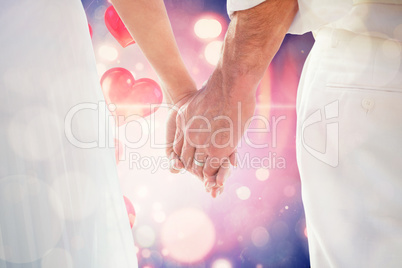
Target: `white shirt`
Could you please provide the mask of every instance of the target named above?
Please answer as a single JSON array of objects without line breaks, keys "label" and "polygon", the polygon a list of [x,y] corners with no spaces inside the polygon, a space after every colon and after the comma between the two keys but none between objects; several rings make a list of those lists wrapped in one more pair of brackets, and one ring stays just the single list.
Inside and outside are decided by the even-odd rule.
[{"label": "white shirt", "polygon": [[[363,34],[376,35],[398,40],[402,40],[402,0],[309,0],[298,0],[299,10],[288,32],[292,34],[302,34],[310,31],[314,31],[325,25],[330,25],[336,28],[340,28]],[[266,0],[227,0],[227,7],[228,13],[230,17],[233,12],[253,8]]]},{"label": "white shirt", "polygon": [[[401,261],[399,253],[401,248],[400,193],[401,186],[400,179],[401,170],[398,165],[400,143],[391,142],[400,139],[400,131],[396,131],[401,121],[396,107],[400,107],[401,69],[401,60],[402,50],[399,42],[391,42],[385,39],[394,39],[402,41],[402,0],[298,0],[299,10],[289,30],[290,33],[301,34],[311,31],[317,31],[317,41],[304,67],[298,94],[299,102],[298,115],[298,129],[303,129],[304,124],[317,107],[327,109],[334,100],[339,100],[339,113],[348,114],[348,118],[339,117],[339,154],[339,165],[336,169],[317,162],[317,158],[302,150],[307,146],[298,143],[310,135],[314,141],[319,140],[326,144],[328,137],[328,128],[322,132],[319,127],[307,134],[301,130],[297,133],[298,155],[298,164],[303,183],[303,203],[305,208],[309,238],[310,259],[312,267],[400,267]],[[249,9],[265,1],[263,0],[228,0],[228,11],[230,15],[235,11]],[[367,116],[359,110],[368,107],[363,101],[368,99],[376,103],[376,119],[361,120]],[[327,83],[340,80],[344,86],[338,90],[327,90]],[[350,130],[358,133],[356,140],[350,139]],[[356,85],[369,85],[367,90],[357,89]],[[362,148],[372,153],[375,157],[366,152],[360,152]],[[382,158],[387,160],[382,164],[377,163]],[[329,127],[328,121],[321,121]],[[385,83],[389,88],[384,91]],[[342,30],[333,32],[333,28]],[[331,45],[325,44],[330,39]]]}]

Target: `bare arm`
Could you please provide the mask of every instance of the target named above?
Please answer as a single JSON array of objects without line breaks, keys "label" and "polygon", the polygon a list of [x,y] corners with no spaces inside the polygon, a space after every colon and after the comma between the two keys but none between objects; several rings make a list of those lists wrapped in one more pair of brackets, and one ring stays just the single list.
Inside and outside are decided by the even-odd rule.
[{"label": "bare arm", "polygon": [[[163,0],[110,0],[132,36],[143,52],[157,73],[162,82],[162,86],[165,98],[168,102],[173,103],[178,108],[197,92],[195,83],[189,74],[184,64],[178,49],[172,30]],[[166,153],[171,161],[171,172],[175,173],[183,166],[178,157],[173,151],[173,144],[176,128],[176,118],[177,110],[172,109],[167,120],[166,145]]]},{"label": "bare arm", "polygon": [[182,60],[172,31],[170,23],[164,4],[163,0],[113,0],[111,1],[122,20],[133,37],[157,73],[163,84],[165,94],[169,101],[175,103],[191,92],[196,91],[196,86],[189,74]]},{"label": "bare arm", "polygon": [[[176,153],[182,157],[186,168],[204,176],[209,183],[205,183],[212,191],[213,196],[220,192],[227,173],[220,175],[219,166],[210,164],[209,160],[214,158],[223,159],[232,155],[247,126],[246,121],[253,116],[255,105],[255,95],[257,86],[272,59],[277,52],[289,28],[298,9],[297,0],[268,0],[253,8],[234,13],[226,35],[219,63],[206,85],[204,89],[200,90],[194,98],[184,106],[183,113],[187,123],[192,117],[201,115],[208,119],[211,124],[211,131],[207,133],[190,133],[184,129],[177,129],[185,135],[185,141],[177,143],[174,149]],[[186,163],[192,163],[195,156],[198,161],[206,162],[203,168]],[[202,123],[194,122],[188,127],[194,130],[203,128]],[[213,120],[218,116],[225,116],[230,119],[231,123],[220,120]],[[191,144],[202,145],[207,145],[207,148],[196,147]],[[231,133],[221,131],[231,127]],[[239,112],[238,103],[242,104]],[[219,146],[223,144],[229,144],[225,147]],[[241,117],[239,121],[237,117],[238,113]],[[237,129],[241,129],[241,133],[237,133]]]},{"label": "bare arm", "polygon": [[222,93],[236,98],[247,96],[255,96],[256,89],[265,71],[278,50],[291,24],[298,9],[297,0],[268,0],[253,8],[234,13],[225,38],[224,46],[220,60],[214,74],[221,84]]}]

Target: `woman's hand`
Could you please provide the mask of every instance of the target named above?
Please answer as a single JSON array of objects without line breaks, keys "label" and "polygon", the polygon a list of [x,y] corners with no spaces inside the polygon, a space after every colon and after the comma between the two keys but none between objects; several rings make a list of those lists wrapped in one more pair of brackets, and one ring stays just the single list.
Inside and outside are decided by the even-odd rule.
[{"label": "woman's hand", "polygon": [[174,105],[172,101],[169,105],[172,105],[168,116],[166,127],[167,128],[166,135],[166,154],[170,162],[169,168],[172,173],[179,173],[184,167],[183,163],[180,160],[178,155],[174,152],[173,148],[175,141],[175,135],[177,127],[176,125],[177,121],[177,115],[180,108],[194,96],[198,93],[196,89],[195,90],[191,90],[186,94],[180,98],[178,100]]},{"label": "woman's hand", "polygon": [[[255,97],[250,93],[248,98],[245,94],[234,94],[238,91],[227,91],[222,89],[222,77],[216,71],[208,81],[205,87],[188,97],[181,103],[179,112],[176,119],[176,129],[175,140],[173,148],[176,159],[175,163],[179,162],[177,158],[181,160],[180,166],[193,173],[204,180],[206,189],[211,192],[214,197],[222,191],[225,180],[230,174],[230,163],[235,164],[235,154],[237,145],[247,127],[247,121],[253,116],[255,107]],[[172,130],[173,129],[167,129],[171,136]],[[174,123],[170,123],[171,128]]]}]

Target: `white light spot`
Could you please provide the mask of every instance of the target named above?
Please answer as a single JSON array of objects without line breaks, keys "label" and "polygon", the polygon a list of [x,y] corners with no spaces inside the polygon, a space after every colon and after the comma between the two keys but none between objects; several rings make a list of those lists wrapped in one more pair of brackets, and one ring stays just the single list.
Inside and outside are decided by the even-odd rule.
[{"label": "white light spot", "polygon": [[153,209],[157,211],[162,209],[162,204],[159,202],[155,202],[153,205]]},{"label": "white light spot", "polygon": [[251,194],[251,192],[249,188],[245,186],[243,186],[239,187],[236,191],[236,193],[239,199],[244,200],[250,199],[249,198]]},{"label": "white light spot", "polygon": [[212,265],[212,268],[232,268],[232,265],[230,261],[226,259],[218,259],[214,261]]},{"label": "white light spot", "polygon": [[223,42],[219,41],[212,41],[207,45],[205,49],[204,54],[206,61],[212,65],[216,65],[218,63],[220,56],[221,49],[223,44]]},{"label": "white light spot", "polygon": [[146,198],[144,197],[148,196],[148,194],[149,192],[147,187],[145,186],[143,186],[139,188],[137,192],[137,197],[142,198]]},{"label": "white light spot", "polygon": [[142,63],[137,63],[135,66],[136,70],[138,71],[142,71],[144,68],[144,64]]},{"label": "white light spot", "polygon": [[268,169],[262,168],[260,168],[256,170],[256,176],[258,180],[263,181],[267,180],[269,177],[270,173]]},{"label": "white light spot", "polygon": [[193,263],[202,260],[212,249],[215,243],[215,229],[209,217],[202,211],[192,208],[180,210],[170,215],[166,222],[164,224],[161,231],[161,238],[164,248],[168,250],[170,257],[180,262]]},{"label": "white light spot", "polygon": [[221,34],[222,30],[222,26],[220,22],[214,19],[201,19],[196,22],[196,23],[194,27],[194,31],[197,36],[202,39],[212,38],[216,38],[217,37]]},{"label": "white light spot", "polygon": [[168,256],[169,254],[169,250],[165,248],[163,249],[162,250],[162,255],[164,256]]},{"label": "white light spot", "polygon": [[137,227],[135,234],[136,235],[136,239],[135,241],[142,247],[150,247],[154,244],[155,240],[155,234],[154,230],[150,227],[146,225],[141,226]]},{"label": "white light spot", "polygon": [[157,211],[153,213],[153,217],[155,221],[155,222],[159,223],[163,223],[164,222],[166,218],[166,214],[162,211]]},{"label": "white light spot", "polygon": [[104,45],[99,48],[98,53],[101,58],[105,60],[112,61],[116,60],[118,56],[118,54],[117,50],[113,47],[105,45]]}]

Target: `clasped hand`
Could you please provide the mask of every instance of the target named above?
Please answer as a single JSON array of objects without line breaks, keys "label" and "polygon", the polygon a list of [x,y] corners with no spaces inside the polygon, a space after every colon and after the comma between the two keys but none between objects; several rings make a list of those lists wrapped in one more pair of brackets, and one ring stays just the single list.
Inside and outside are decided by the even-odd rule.
[{"label": "clasped hand", "polygon": [[170,160],[170,169],[172,173],[177,173],[184,169],[194,174],[203,182],[207,192],[211,193],[213,198],[223,192],[225,180],[231,175],[231,165],[236,165],[236,155],[238,143],[242,136],[248,120],[253,115],[255,106],[255,99],[247,100],[238,98],[233,94],[227,94],[217,86],[212,77],[205,86],[200,90],[191,92],[176,103],[176,109],[172,109],[167,124],[167,142],[169,145],[166,152]]}]

